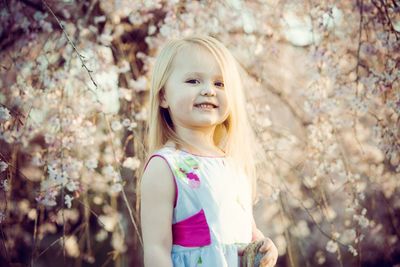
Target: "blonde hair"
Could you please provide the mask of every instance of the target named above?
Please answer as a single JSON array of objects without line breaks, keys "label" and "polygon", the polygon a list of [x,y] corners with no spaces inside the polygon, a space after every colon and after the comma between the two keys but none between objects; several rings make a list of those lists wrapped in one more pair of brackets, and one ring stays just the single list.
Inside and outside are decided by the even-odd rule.
[{"label": "blonde hair", "polygon": [[190,36],[171,40],[163,47],[158,56],[153,70],[150,93],[150,108],[148,122],[148,150],[145,163],[155,151],[161,148],[168,140],[172,140],[178,147],[181,146],[189,145],[176,134],[168,110],[160,107],[160,92],[165,85],[171,73],[173,61],[177,53],[184,47],[188,45],[199,45],[207,49],[215,58],[221,69],[225,87],[230,113],[225,121],[216,127],[214,134],[214,142],[221,150],[225,151],[226,156],[230,158],[236,166],[241,166],[251,181],[253,189],[253,193],[255,193],[255,164],[254,157],[255,149],[254,136],[247,115],[245,107],[246,103],[242,87],[242,83],[238,68],[238,63],[226,47],[216,39],[210,36],[202,35],[194,35]]}]

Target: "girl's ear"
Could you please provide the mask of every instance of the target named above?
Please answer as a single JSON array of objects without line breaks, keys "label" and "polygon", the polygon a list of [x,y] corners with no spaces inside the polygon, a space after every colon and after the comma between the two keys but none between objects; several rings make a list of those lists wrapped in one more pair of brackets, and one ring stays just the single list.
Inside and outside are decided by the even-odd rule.
[{"label": "girl's ear", "polygon": [[165,90],[163,87],[160,91],[159,96],[160,106],[164,108],[168,108],[168,104],[165,97]]}]

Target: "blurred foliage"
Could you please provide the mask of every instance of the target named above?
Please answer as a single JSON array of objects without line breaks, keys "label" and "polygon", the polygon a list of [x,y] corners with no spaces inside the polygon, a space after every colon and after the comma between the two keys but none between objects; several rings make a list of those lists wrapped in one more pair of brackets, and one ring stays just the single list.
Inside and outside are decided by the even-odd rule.
[{"label": "blurred foliage", "polygon": [[249,112],[260,146],[258,193],[255,214],[258,227],[275,242],[279,250],[278,266],[393,266],[400,263],[399,229],[400,133],[400,4],[399,0],[303,1],[254,0],[181,1],[95,0],[86,1],[2,0],[0,6],[0,266],[48,266],[56,261],[58,266],[142,266],[142,255],[139,218],[138,170],[145,156],[145,133],[149,84],[152,66],[159,48],[170,38],[196,33],[210,34],[222,41],[232,52],[241,64]]}]

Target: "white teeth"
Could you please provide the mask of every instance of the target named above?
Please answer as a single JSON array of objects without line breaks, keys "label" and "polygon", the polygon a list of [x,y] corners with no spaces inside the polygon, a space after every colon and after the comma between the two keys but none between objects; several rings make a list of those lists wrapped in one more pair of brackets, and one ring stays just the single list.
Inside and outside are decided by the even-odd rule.
[{"label": "white teeth", "polygon": [[214,108],[214,106],[209,104],[199,104],[201,105],[196,105],[197,107],[206,108]]}]

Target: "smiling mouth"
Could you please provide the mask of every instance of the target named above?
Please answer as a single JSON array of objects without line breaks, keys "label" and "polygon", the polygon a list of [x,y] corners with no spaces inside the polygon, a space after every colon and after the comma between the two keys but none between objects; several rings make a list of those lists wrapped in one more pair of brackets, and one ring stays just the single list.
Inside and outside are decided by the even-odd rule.
[{"label": "smiling mouth", "polygon": [[212,104],[197,104],[193,106],[196,106],[194,107],[201,109],[205,109],[209,110],[217,108],[218,107]]}]

